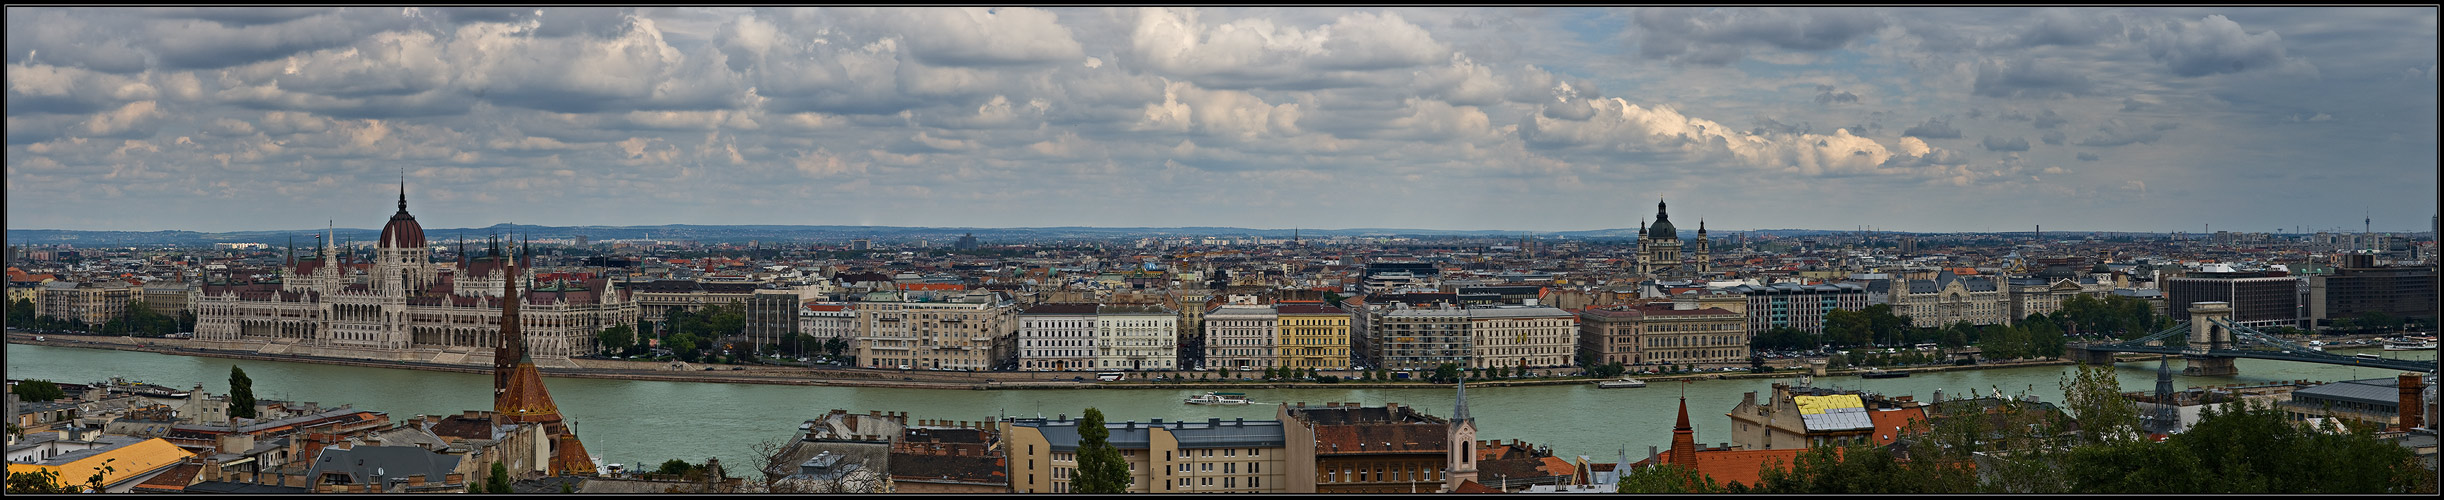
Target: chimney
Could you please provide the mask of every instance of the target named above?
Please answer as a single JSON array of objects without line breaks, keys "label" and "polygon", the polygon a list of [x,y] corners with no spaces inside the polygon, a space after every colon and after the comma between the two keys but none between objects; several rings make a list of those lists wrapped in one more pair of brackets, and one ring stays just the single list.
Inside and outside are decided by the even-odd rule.
[{"label": "chimney", "polygon": [[426,477],[424,474],[415,474],[408,477],[408,485],[411,487],[420,487],[425,485]]},{"label": "chimney", "polygon": [[2401,430],[2406,431],[2421,428],[2426,406],[2422,400],[2423,381],[2420,375],[2404,373],[2398,376],[2397,381],[2399,400],[2397,410]]},{"label": "chimney", "polygon": [[445,484],[464,484],[464,476],[460,473],[449,473],[444,476],[444,480]]}]

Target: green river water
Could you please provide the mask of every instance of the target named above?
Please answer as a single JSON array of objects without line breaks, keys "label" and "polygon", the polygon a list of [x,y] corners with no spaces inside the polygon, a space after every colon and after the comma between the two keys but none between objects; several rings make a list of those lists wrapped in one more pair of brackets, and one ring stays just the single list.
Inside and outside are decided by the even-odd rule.
[{"label": "green river water", "polygon": [[[1229,407],[1183,405],[1181,399],[1203,390],[1173,389],[951,390],[692,383],[549,377],[549,392],[591,451],[609,463],[654,464],[674,457],[697,463],[711,456],[739,463],[758,440],[791,438],[800,422],[832,409],[904,411],[913,419],[980,420],[993,416],[1076,416],[1093,406],[1115,420],[1271,419],[1279,402],[1357,402],[1372,406],[1393,402],[1448,416],[1454,405],[1452,389],[1246,389],[1256,405]],[[180,356],[140,352],[9,344],[5,356],[7,378],[86,383],[117,377],[180,388],[201,384],[212,394],[226,394],[230,366],[242,367],[254,381],[257,398],[308,401],[386,412],[396,421],[417,414],[448,414],[490,407],[488,375]],[[1769,393],[1771,382],[1796,383],[1790,378],[1655,383],[1640,389],[1599,389],[1591,385],[1471,388],[1468,399],[1482,439],[1518,440],[1551,447],[1559,456],[1585,455],[1608,462],[1624,447],[1636,458],[1649,446],[1668,447],[1678,397],[1685,392],[1700,443],[1729,442],[1727,413],[1749,392]],[[1949,396],[1969,391],[2033,394],[2050,403],[2062,400],[2058,385],[2071,366],[2036,366],[1923,373],[1898,379],[1817,378],[1813,384],[1927,398],[1940,388]],[[2175,376],[2177,387],[2296,380],[2333,381],[2394,376],[2393,371],[2305,363],[2241,359],[2234,377],[2197,377]],[[2119,376],[2124,391],[2152,390],[2155,383],[2155,361],[2120,363]],[[2435,351],[2386,351],[2344,350],[2415,359],[2434,359]]]}]

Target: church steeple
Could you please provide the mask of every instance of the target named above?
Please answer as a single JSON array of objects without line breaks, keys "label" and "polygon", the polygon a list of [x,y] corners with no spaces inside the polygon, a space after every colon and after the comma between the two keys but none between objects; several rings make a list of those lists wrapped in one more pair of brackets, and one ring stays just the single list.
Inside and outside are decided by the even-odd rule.
[{"label": "church steeple", "polygon": [[1462,375],[1456,385],[1457,393],[1456,398],[1455,409],[1453,413],[1453,422],[1457,422],[1471,420],[1468,411],[1468,404],[1465,398],[1465,375]]},{"label": "church steeple", "polygon": [[1674,428],[1670,454],[1665,462],[1692,468],[1696,467],[1694,432],[1689,420],[1686,403],[1685,396],[1680,399],[1677,421]]}]

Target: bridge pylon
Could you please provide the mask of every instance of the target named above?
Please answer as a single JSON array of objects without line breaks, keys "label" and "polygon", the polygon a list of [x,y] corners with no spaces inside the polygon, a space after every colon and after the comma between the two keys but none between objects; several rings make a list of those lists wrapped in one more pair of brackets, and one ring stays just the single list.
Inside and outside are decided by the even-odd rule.
[{"label": "bridge pylon", "polygon": [[2225,356],[2210,356],[2209,352],[2231,348],[2235,345],[2234,334],[2224,323],[2233,315],[2229,302],[2204,301],[2192,303],[2189,309],[2191,329],[2187,344],[2192,347],[2183,354],[2185,365],[2183,373],[2190,376],[2227,376],[2238,374],[2234,358]]}]

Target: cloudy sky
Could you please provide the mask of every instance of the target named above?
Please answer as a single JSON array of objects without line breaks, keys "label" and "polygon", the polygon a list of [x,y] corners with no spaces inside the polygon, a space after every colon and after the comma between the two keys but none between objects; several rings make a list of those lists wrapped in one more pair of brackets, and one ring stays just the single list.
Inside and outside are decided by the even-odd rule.
[{"label": "cloudy sky", "polygon": [[2378,230],[2425,230],[2437,204],[2437,10],[2429,8],[1496,8],[1079,8],[384,8],[8,8],[6,22],[6,225],[11,228],[216,231],[380,226],[405,175],[410,209],[427,228],[495,225],[806,224],[1001,227],[1077,225],[1570,230],[1632,227],[1668,198],[1676,223],[1725,229],[1874,227],[1904,231],[2013,231],[2031,228],[2166,231],[2354,228],[2372,210]]}]

